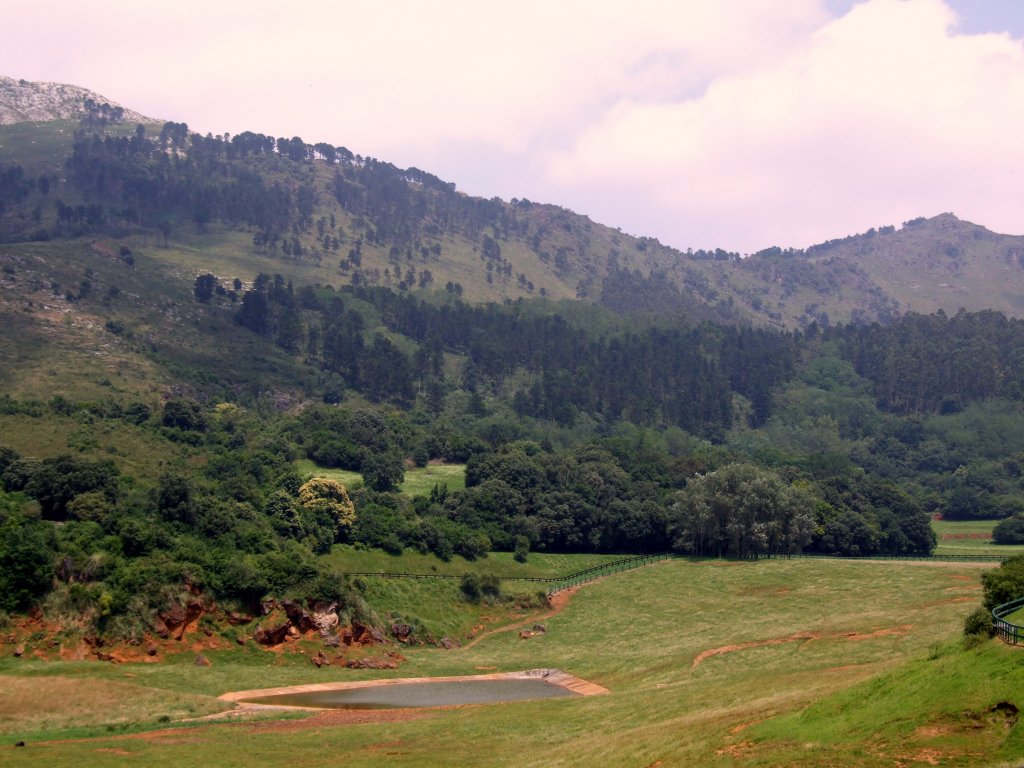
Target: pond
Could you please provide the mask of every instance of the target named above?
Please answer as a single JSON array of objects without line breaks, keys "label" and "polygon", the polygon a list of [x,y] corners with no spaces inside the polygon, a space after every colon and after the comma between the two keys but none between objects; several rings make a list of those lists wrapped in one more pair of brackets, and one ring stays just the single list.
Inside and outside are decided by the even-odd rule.
[{"label": "pond", "polygon": [[220,699],[250,706],[297,707],[319,709],[372,709],[451,706],[608,694],[607,689],[558,670],[542,669],[515,672],[453,677],[391,679],[371,681],[333,682],[278,688],[243,691],[224,694]]},{"label": "pond", "polygon": [[548,682],[540,677],[527,679],[471,680],[440,682],[423,682],[315,691],[303,691],[240,699],[243,703],[314,708],[367,709],[414,707],[431,707],[516,701],[560,697],[570,697],[579,695],[568,689]]}]

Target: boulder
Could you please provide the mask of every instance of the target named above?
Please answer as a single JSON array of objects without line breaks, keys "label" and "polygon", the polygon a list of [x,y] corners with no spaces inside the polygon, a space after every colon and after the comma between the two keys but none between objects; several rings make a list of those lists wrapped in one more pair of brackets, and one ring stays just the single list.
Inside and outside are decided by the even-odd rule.
[{"label": "boulder", "polygon": [[339,625],[339,618],[337,612],[337,603],[317,603],[312,606],[310,617],[313,624],[317,631],[325,638]]},{"label": "boulder", "polygon": [[181,605],[176,603],[158,614],[156,630],[160,637],[165,639],[171,637],[180,640],[183,636],[187,615],[185,608]]},{"label": "boulder", "polygon": [[279,625],[266,627],[262,626],[258,626],[254,631],[252,636],[255,642],[261,645],[270,646],[278,645],[284,642],[291,627],[290,623],[286,622]]},{"label": "boulder", "polygon": [[311,658],[311,662],[318,668],[322,668],[322,667],[330,664],[330,662],[327,658],[322,651],[321,651]]},{"label": "boulder", "polygon": [[233,611],[229,611],[225,616],[228,623],[233,626],[238,626],[242,624],[247,624],[254,620],[255,617],[249,614]]},{"label": "boulder", "polygon": [[413,640],[413,629],[410,625],[403,623],[393,623],[391,627],[391,634],[398,642],[407,644]]},{"label": "boulder", "polygon": [[208,667],[212,665],[211,661],[204,655],[204,654],[200,653],[195,656],[194,665],[197,666],[204,667]]}]

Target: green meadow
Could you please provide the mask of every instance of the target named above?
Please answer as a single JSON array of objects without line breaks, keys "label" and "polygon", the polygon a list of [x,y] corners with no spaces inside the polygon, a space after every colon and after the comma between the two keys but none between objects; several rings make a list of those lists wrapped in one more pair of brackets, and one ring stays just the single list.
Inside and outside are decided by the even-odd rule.
[{"label": "green meadow", "polygon": [[1003,545],[993,544],[991,539],[992,533],[999,520],[969,520],[963,521],[933,520],[932,525],[938,540],[935,551],[936,555],[975,554],[993,554],[1010,556],[1024,553],[1024,547],[1017,545]]},{"label": "green meadow", "polygon": [[[405,480],[400,486],[400,492],[409,497],[427,495],[437,485],[447,485],[449,491],[465,489],[465,464],[429,464],[423,467],[406,468],[405,473]],[[306,458],[295,461],[297,470],[303,478],[315,476],[331,478],[350,488],[363,485],[362,475],[358,472],[347,470],[321,467]]]},{"label": "green meadow", "polygon": [[[2,658],[0,665],[0,734],[6,745],[25,739],[26,747],[2,746],[4,765],[114,765],[129,760],[150,766],[178,766],[183,761],[215,766],[323,762],[401,766],[483,765],[487,766],[818,765],[892,766],[926,758],[948,765],[1001,765],[1024,756],[1022,732],[999,702],[1019,702],[1024,685],[1024,651],[993,640],[967,651],[960,640],[963,617],[979,603],[981,564],[818,561],[693,561],[678,559],[611,576],[580,589],[557,614],[540,609],[547,632],[524,641],[515,631],[489,634],[466,648],[401,647],[405,660],[397,671],[315,669],[304,655],[266,653],[248,647],[209,652],[211,667],[196,667],[188,651],[161,664],[120,665]],[[406,717],[346,724],[319,718],[306,726],[300,721],[197,724],[187,720],[222,708],[214,696],[230,690],[336,680],[469,674],[553,666],[610,689],[607,696],[417,711]],[[407,612],[441,613],[458,598],[436,591],[405,595]],[[346,563],[359,553],[336,549],[332,556]],[[133,732],[164,729],[143,739]],[[402,586],[389,599],[400,603]]]}]

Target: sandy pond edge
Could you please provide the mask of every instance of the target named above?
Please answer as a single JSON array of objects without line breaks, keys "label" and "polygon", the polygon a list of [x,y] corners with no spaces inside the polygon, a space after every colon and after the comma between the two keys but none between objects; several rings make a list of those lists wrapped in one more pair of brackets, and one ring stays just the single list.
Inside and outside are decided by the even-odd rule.
[{"label": "sandy pond edge", "polygon": [[245,699],[287,694],[378,687],[417,683],[438,683],[482,680],[508,680],[542,678],[547,682],[583,696],[610,694],[609,690],[601,686],[579,678],[557,669],[533,669],[520,671],[474,675],[434,677],[400,678],[358,681],[330,682],[229,692],[218,696],[220,700],[242,705],[248,708],[265,708],[297,710],[305,709],[318,710],[323,708],[276,705],[260,705],[246,702]]}]

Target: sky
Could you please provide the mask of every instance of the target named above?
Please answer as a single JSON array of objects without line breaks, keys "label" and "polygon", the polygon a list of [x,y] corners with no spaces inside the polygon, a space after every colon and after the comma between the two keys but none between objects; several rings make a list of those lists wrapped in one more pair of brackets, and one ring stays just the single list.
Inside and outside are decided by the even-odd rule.
[{"label": "sky", "polygon": [[1024,235],[1024,3],[1019,0],[609,0],[521,0],[512,4],[459,0],[311,0],[298,4],[249,0],[177,0],[171,4],[139,0],[0,0],[0,75],[80,85],[151,117],[184,122],[201,133],[260,133],[344,146],[359,154],[434,173],[469,194],[558,204],[610,226],[683,249],[720,247],[747,254],[769,246],[797,247],[945,211],[1000,232]]}]

